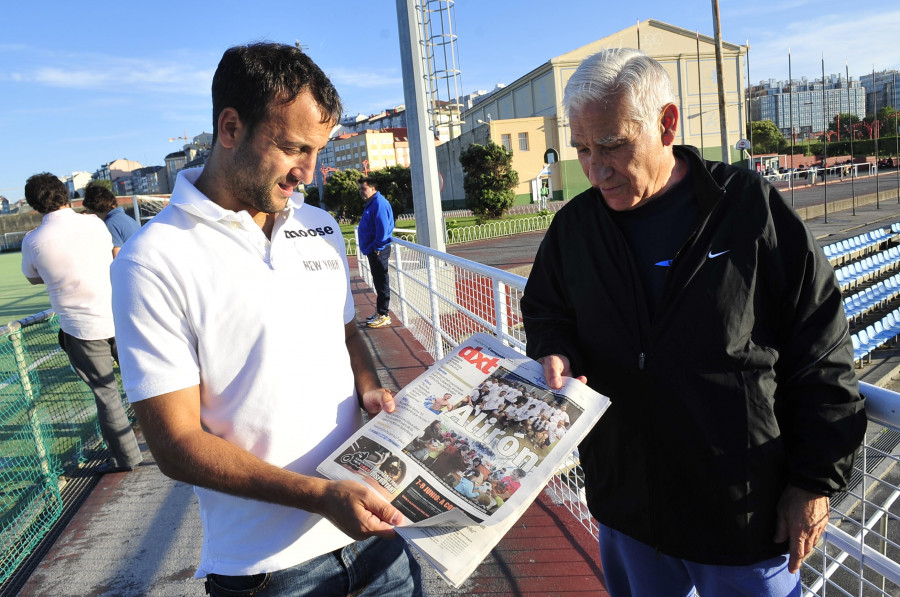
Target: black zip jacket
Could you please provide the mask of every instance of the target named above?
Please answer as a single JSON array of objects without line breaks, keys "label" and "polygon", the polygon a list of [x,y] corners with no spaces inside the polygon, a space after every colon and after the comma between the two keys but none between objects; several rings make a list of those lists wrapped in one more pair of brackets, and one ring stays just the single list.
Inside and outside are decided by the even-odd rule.
[{"label": "black zip jacket", "polygon": [[777,501],[787,484],[828,497],[846,488],[855,452],[862,442],[866,421],[855,373],[847,322],[832,269],[804,224],[774,188],[755,173],[720,163],[703,161],[694,147],[676,146],[676,155],[689,161],[697,200],[697,225],[670,265],[660,306],[651,322],[630,250],[604,207],[599,190],[586,190],[558,212],[539,249],[521,302],[530,358],[561,353],[569,358],[575,375],[585,375],[591,387],[611,398],[611,407],[579,447],[589,508],[598,521],[672,556],[710,565],[747,565],[787,552],[788,545],[774,543]]}]

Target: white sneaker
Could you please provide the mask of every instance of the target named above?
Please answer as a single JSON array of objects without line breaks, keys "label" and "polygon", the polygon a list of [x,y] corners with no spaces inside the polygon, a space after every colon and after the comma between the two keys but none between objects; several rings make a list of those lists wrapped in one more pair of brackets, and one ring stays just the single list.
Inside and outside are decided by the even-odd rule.
[{"label": "white sneaker", "polygon": [[367,327],[375,328],[387,326],[391,324],[391,319],[389,315],[379,315],[374,319],[367,322]]}]

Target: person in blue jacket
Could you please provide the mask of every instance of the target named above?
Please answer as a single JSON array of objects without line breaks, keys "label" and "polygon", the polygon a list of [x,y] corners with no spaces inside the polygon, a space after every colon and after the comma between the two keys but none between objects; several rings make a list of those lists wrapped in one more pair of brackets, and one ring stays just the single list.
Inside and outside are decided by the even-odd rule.
[{"label": "person in blue jacket", "polygon": [[389,313],[390,285],[388,264],[391,252],[391,240],[394,228],[394,217],[390,203],[377,189],[377,184],[373,178],[367,177],[359,181],[359,193],[366,203],[359,225],[358,232],[360,251],[367,257],[377,297],[376,304],[376,313],[367,318],[367,327],[382,327],[392,324]]},{"label": "person in blue jacket", "polygon": [[85,209],[101,218],[104,222],[113,239],[113,257],[116,257],[124,243],[136,232],[140,229],[139,224],[125,213],[123,208],[119,207],[116,197],[110,190],[103,186],[91,184],[86,187],[83,205]]}]

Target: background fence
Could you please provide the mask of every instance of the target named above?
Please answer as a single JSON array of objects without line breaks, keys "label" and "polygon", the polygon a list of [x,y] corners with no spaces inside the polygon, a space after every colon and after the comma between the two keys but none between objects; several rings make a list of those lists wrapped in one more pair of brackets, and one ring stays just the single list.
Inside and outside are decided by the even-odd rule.
[{"label": "background fence", "polygon": [[6,580],[39,543],[63,513],[62,490],[67,481],[66,476],[76,471],[90,451],[103,448],[93,394],[71,367],[67,356],[58,345],[58,320],[50,310],[0,328],[0,441],[3,447],[0,462],[0,583]]}]

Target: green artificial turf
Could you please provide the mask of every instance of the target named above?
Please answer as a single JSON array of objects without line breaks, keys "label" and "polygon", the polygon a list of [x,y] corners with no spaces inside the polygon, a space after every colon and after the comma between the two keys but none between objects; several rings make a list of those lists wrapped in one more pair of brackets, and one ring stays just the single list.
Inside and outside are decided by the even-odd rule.
[{"label": "green artificial turf", "polygon": [[21,264],[22,254],[18,251],[0,252],[0,328],[8,323],[36,314],[50,308],[50,302],[44,285],[31,285],[21,272]]}]

